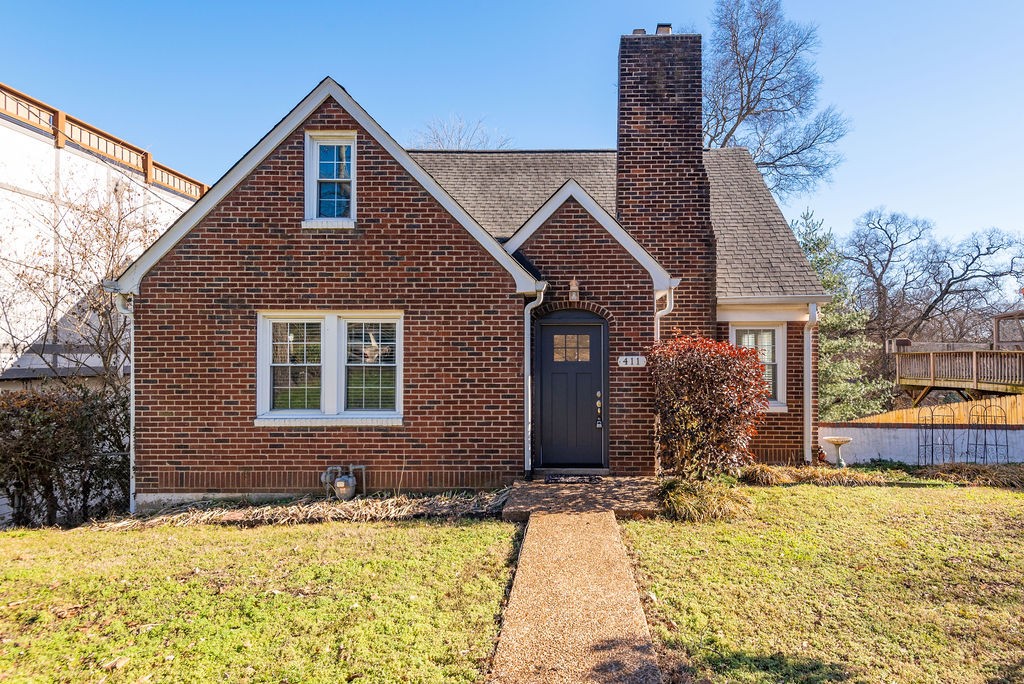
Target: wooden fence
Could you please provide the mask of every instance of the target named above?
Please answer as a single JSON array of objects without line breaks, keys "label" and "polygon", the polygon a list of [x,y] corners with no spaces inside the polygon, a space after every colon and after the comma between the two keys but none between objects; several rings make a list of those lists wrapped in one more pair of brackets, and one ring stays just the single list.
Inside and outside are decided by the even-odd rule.
[{"label": "wooden fence", "polygon": [[75,145],[139,172],[147,183],[159,186],[185,196],[198,199],[208,190],[208,186],[155,161],[148,152],[16,90],[0,83],[0,113],[53,137],[55,147],[62,148],[70,141]]},{"label": "wooden fence", "polygon": [[[1010,426],[1019,426],[1024,425],[1024,395],[1009,395],[1005,396],[993,397],[980,400],[943,404],[944,410],[948,409],[952,414],[945,414],[948,421],[958,425],[968,425],[971,421],[971,411],[976,407],[998,407],[1005,411],[1006,417],[1006,424]],[[913,425],[918,423],[921,416],[921,409],[916,407],[895,410],[884,413],[857,419],[850,422],[856,424],[883,425]]]}]

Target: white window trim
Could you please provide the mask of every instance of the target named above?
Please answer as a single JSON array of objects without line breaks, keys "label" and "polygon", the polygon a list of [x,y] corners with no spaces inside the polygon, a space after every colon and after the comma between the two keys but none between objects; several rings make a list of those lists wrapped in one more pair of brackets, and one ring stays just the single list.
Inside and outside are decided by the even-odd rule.
[{"label": "white window trim", "polygon": [[[383,426],[399,426],[403,424],[404,349],[404,317],[402,311],[268,311],[259,313],[257,323],[256,416],[253,424],[258,427]],[[344,326],[348,322],[396,322],[396,394],[394,411],[344,410],[343,396],[345,384],[347,335]],[[312,322],[321,322],[322,337],[321,410],[272,410],[270,403],[272,322]]]},{"label": "white window trim", "polygon": [[769,400],[768,413],[781,413],[788,412],[788,379],[786,373],[788,352],[787,335],[787,324],[776,322],[754,321],[750,322],[730,322],[730,343],[736,345],[736,330],[741,329],[775,329],[777,377],[779,385],[779,400]]},{"label": "white window trim", "polygon": [[[302,223],[302,229],[329,229],[333,228],[350,229],[355,227],[357,212],[357,151],[355,131],[305,131],[304,219]],[[348,144],[352,149],[350,218],[318,218],[317,187],[319,176],[319,149],[320,144]]]}]

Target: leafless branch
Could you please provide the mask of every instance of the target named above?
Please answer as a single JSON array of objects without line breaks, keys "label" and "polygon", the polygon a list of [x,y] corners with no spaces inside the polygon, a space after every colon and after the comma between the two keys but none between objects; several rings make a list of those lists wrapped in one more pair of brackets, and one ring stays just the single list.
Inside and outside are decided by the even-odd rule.
[{"label": "leafless branch", "polygon": [[[0,297],[0,336],[9,340],[16,354],[31,354],[59,381],[72,381],[85,374],[97,377],[104,385],[121,386],[125,381],[123,367],[129,356],[128,321],[116,311],[109,295],[101,290],[102,280],[112,278],[156,238],[161,226],[148,209],[149,196],[120,181],[109,188],[92,186],[80,190],[73,182],[50,194],[28,212],[26,223],[33,236],[29,245],[0,258],[0,277],[12,286]],[[2,226],[14,232],[17,226]]]},{"label": "leafless branch", "polygon": [[973,232],[957,243],[934,238],[932,224],[926,220],[879,208],[864,213],[845,245],[845,273],[856,306],[868,312],[868,331],[876,341],[906,336],[921,341],[979,341],[987,338],[993,315],[1018,306],[1015,290],[1024,278],[1024,241],[1020,236],[995,229]]},{"label": "leafless branch", "polygon": [[451,114],[446,118],[433,118],[414,134],[411,147],[423,149],[448,150],[470,150],[507,149],[511,146],[512,139],[497,129],[487,128],[482,118],[470,121],[457,114]]},{"label": "leafless branch", "polygon": [[707,147],[743,146],[749,148],[768,185],[778,197],[809,191],[819,182],[828,178],[832,169],[842,161],[835,144],[847,133],[849,122],[832,105],[816,112],[817,92],[821,81],[811,58],[819,43],[815,26],[786,20],[779,0],[719,0],[712,17],[713,29],[704,65],[704,140]]}]

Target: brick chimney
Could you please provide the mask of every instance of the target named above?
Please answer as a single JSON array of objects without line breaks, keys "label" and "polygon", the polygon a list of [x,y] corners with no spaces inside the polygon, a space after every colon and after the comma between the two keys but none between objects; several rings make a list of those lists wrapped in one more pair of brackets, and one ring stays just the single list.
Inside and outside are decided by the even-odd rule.
[{"label": "brick chimney", "polygon": [[685,332],[715,336],[715,240],[711,225],[709,183],[703,163],[701,57],[701,36],[671,33],[671,25],[659,24],[654,35],[636,31],[621,37],[619,55],[616,207],[620,223],[677,278],[683,280],[676,290],[674,313],[662,320],[663,336],[671,335],[677,327]]}]

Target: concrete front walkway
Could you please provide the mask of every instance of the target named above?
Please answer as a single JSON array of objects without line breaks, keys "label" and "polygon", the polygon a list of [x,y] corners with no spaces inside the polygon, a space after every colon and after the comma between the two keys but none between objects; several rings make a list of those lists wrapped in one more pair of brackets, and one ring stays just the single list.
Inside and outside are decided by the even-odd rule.
[{"label": "concrete front walkway", "polygon": [[613,511],[581,513],[534,513],[530,517],[494,661],[491,683],[502,684],[541,682],[600,682],[653,683],[662,681],[636,585]]}]

